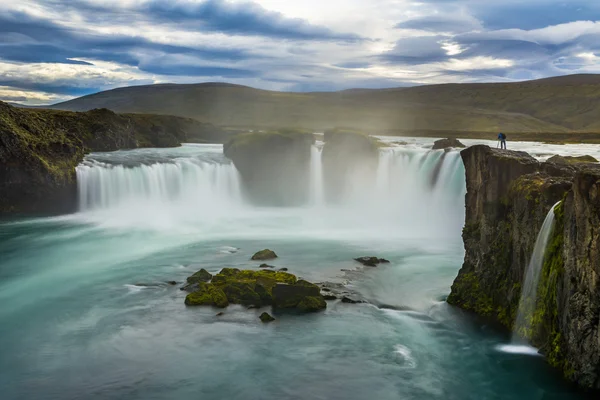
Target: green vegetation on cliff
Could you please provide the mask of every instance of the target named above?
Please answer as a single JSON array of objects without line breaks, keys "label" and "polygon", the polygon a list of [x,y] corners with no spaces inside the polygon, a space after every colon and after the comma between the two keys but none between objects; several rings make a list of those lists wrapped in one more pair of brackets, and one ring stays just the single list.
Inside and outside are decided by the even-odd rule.
[{"label": "green vegetation on cliff", "polygon": [[207,141],[218,142],[224,140],[227,134],[209,124],[204,124],[194,120],[170,116],[152,115],[120,115],[106,109],[97,109],[86,112],[74,112],[53,110],[16,108],[0,101],[0,214],[12,212],[72,212],[75,200],[75,168],[89,151],[110,151],[143,147],[178,147],[182,141]]}]

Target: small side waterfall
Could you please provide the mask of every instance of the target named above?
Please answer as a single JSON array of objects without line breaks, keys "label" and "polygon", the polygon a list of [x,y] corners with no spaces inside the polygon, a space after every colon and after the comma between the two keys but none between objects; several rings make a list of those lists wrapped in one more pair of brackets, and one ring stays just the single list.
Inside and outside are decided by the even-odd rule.
[{"label": "small side waterfall", "polygon": [[527,337],[532,328],[531,319],[532,315],[535,310],[537,297],[537,289],[538,287],[548,241],[554,225],[555,216],[554,209],[560,202],[553,206],[547,215],[536,240],[535,247],[528,266],[524,282],[515,324],[514,324],[512,343],[522,343]]},{"label": "small side waterfall", "polygon": [[324,202],[324,190],[323,177],[322,154],[322,148],[317,145],[313,145],[311,149],[310,182],[310,201],[312,205],[322,205]]}]

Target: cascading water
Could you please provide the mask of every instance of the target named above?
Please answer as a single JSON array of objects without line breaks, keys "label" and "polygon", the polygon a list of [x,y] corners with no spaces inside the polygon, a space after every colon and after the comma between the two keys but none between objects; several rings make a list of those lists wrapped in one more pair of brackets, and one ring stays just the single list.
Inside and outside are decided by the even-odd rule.
[{"label": "cascading water", "polygon": [[[197,227],[221,223],[236,216],[236,223],[242,220],[265,228],[265,222],[283,218],[289,219],[292,214],[298,218],[294,223],[309,230],[323,232],[325,228],[342,232],[367,226],[378,226],[380,235],[428,236],[441,234],[447,228],[454,233],[462,227],[464,216],[464,169],[458,152],[429,151],[424,149],[396,148],[382,149],[376,175],[370,178],[366,175],[356,176],[350,190],[341,203],[327,204],[324,194],[322,147],[318,144],[311,148],[309,200],[305,207],[289,208],[285,217],[282,210],[255,207],[243,197],[239,175],[232,163],[223,157],[221,146],[198,145],[169,150],[146,149],[124,152],[91,154],[77,169],[81,213],[88,216],[98,216],[103,223],[112,220],[119,224],[142,226],[150,223],[161,228],[185,225]],[[265,219],[266,212],[272,214]]]},{"label": "cascading water", "polygon": [[553,206],[548,213],[538,234],[533,252],[527,269],[525,278],[522,289],[517,316],[513,331],[513,343],[521,343],[528,338],[531,327],[531,317],[535,309],[537,297],[537,290],[549,237],[553,229],[555,216],[554,209],[560,202]]},{"label": "cascading water", "polygon": [[310,196],[310,200],[312,205],[322,205],[324,201],[323,173],[322,160],[322,148],[318,144],[311,146],[311,173],[310,180],[311,178],[310,189],[311,191]]}]

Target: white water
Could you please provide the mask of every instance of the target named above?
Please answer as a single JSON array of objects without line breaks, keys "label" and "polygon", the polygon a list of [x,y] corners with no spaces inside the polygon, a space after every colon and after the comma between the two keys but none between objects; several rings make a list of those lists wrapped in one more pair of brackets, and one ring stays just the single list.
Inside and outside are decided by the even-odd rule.
[{"label": "white water", "polygon": [[220,147],[195,145],[169,151],[152,149],[123,152],[91,154],[77,169],[81,217],[107,225],[126,227],[168,229],[185,227],[192,230],[210,231],[211,235],[226,232],[253,230],[268,234],[278,221],[294,224],[296,230],[288,234],[310,236],[353,235],[369,226],[369,235],[375,234],[386,237],[399,234],[410,237],[448,236],[459,231],[464,220],[464,169],[458,152],[449,152],[393,148],[382,149],[376,176],[357,175],[342,204],[330,205],[325,201],[321,149],[314,145],[311,153],[310,200],[306,207],[292,208],[273,208],[255,207],[243,198],[239,175],[232,163],[220,154]]},{"label": "white water", "polygon": [[515,324],[513,332],[513,343],[520,343],[524,340],[523,333],[528,332],[531,328],[530,320],[535,308],[537,296],[537,290],[549,237],[553,229],[555,216],[554,209],[559,203],[556,203],[548,213],[537,237],[534,249],[526,272],[526,276],[524,281]]},{"label": "white water", "polygon": [[310,200],[312,205],[322,205],[324,201],[323,173],[322,162],[322,148],[317,145],[313,145],[311,149],[311,169]]}]

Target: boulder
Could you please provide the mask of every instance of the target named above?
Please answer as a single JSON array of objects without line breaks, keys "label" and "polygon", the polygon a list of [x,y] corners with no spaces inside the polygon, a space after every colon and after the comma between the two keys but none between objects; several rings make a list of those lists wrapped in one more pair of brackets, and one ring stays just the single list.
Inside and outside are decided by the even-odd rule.
[{"label": "boulder", "polygon": [[448,138],[446,139],[442,139],[435,141],[433,146],[432,149],[434,150],[438,150],[452,148],[463,148],[467,147],[458,140],[459,139],[453,138]]},{"label": "boulder", "polygon": [[297,309],[302,312],[308,313],[309,312],[316,312],[324,309],[328,306],[323,296],[318,296],[311,296],[303,298],[297,305]]},{"label": "boulder", "polygon": [[[251,260],[259,261],[263,261],[270,260],[278,258],[277,254],[274,251],[267,249],[259,251],[252,256]],[[267,266],[263,268],[268,268],[268,266]]]},{"label": "boulder", "polygon": [[268,323],[276,320],[275,319],[275,318],[271,316],[271,315],[266,312],[265,312],[261,314],[259,318],[264,323]]},{"label": "boulder", "polygon": [[189,306],[213,306],[221,308],[225,308],[230,304],[225,293],[221,288],[209,283],[200,282],[198,285],[198,290],[187,295],[184,303]]},{"label": "boulder", "polygon": [[[314,305],[319,304],[321,307],[324,302],[323,296],[320,293],[320,289],[318,286],[303,280],[301,280],[293,284],[276,284],[272,292],[273,294],[274,306],[278,308],[298,308],[304,311],[311,309]],[[316,301],[313,299],[305,300],[308,298],[316,298],[321,300]]]},{"label": "boulder", "polygon": [[212,274],[211,274],[207,271],[205,269],[201,269],[201,270],[197,272],[191,276],[187,278],[187,283],[189,284],[193,284],[201,282],[209,282],[212,278]]}]

